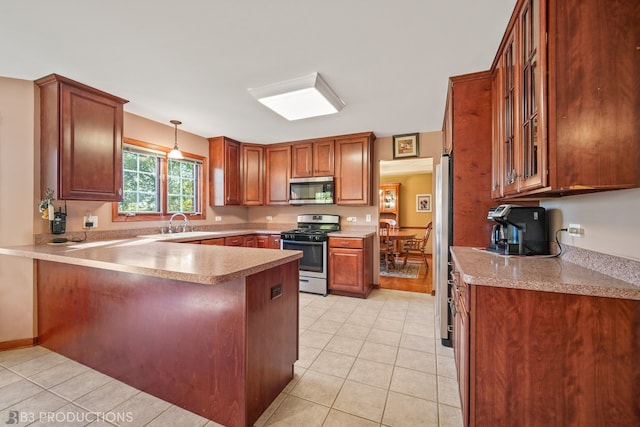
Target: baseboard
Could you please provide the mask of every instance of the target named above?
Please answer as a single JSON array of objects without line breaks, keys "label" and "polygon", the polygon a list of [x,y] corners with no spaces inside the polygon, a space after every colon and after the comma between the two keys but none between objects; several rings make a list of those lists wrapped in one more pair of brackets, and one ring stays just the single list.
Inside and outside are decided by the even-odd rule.
[{"label": "baseboard", "polygon": [[34,346],[38,344],[38,337],[29,338],[9,341],[0,342],[0,351],[2,351],[21,348],[30,347]]}]

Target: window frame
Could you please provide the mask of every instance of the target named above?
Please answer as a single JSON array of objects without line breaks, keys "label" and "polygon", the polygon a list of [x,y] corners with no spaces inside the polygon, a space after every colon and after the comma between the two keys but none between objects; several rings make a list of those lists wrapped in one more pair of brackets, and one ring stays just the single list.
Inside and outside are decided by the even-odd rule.
[{"label": "window frame", "polygon": [[[151,143],[130,138],[124,136],[123,143],[152,151],[165,153],[165,157],[159,156],[159,162],[160,208],[161,212],[153,213],[136,213],[133,215],[123,212],[118,211],[119,202],[112,203],[112,222],[162,221],[170,218],[174,213],[167,213],[168,205],[168,157],[166,156],[171,150],[171,148]],[[199,201],[199,206],[197,207],[200,211],[196,213],[185,213],[190,220],[202,220],[206,219],[207,173],[207,161],[206,157],[182,151],[185,160],[192,160],[200,163],[198,178],[199,183],[197,196]]]}]

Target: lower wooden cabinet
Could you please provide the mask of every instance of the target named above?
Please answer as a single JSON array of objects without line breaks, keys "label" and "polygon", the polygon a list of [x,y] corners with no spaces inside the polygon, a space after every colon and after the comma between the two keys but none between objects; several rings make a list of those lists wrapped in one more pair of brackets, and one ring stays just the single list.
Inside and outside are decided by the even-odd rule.
[{"label": "lower wooden cabinet", "polygon": [[530,426],[640,426],[640,367],[637,356],[640,352],[640,301],[499,287],[468,285],[453,276],[453,343],[465,426],[525,425]]},{"label": "lower wooden cabinet", "polygon": [[269,237],[269,241],[268,248],[275,249],[280,249],[280,241],[281,237],[279,233],[275,235],[270,235]]},{"label": "lower wooden cabinet", "polygon": [[280,234],[271,234],[269,235],[257,235],[256,237],[257,247],[259,248],[280,249]]},{"label": "lower wooden cabinet", "polygon": [[207,245],[213,245],[224,246],[224,238],[216,238],[212,239],[201,240],[200,243],[200,244]]},{"label": "lower wooden cabinet", "polygon": [[372,289],[372,268],[373,236],[365,238],[345,238],[333,237],[329,238],[329,260],[328,264],[329,274],[329,292],[333,294],[366,298]]},{"label": "lower wooden cabinet", "polygon": [[458,272],[454,269],[451,274],[452,297],[450,303],[453,322],[453,332],[452,336],[454,355],[459,386],[459,390],[462,414],[464,420],[469,420],[469,401],[469,313],[468,308],[469,288],[465,283],[460,280]]},{"label": "lower wooden cabinet", "polygon": [[257,247],[257,239],[255,235],[246,235],[248,236],[244,236],[244,241],[243,246],[246,247]]},{"label": "lower wooden cabinet", "polygon": [[232,236],[230,237],[226,237],[224,238],[225,246],[244,246],[245,238],[244,236]]}]

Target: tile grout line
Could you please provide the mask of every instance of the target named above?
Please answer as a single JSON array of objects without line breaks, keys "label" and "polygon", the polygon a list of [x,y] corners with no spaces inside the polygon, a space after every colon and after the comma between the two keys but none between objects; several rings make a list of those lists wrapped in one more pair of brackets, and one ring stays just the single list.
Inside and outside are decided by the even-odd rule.
[{"label": "tile grout line", "polygon": [[[7,366],[1,365],[6,369],[33,384],[39,388],[60,398],[68,403],[55,410],[60,409],[68,404],[70,404],[83,410],[90,413],[94,413],[95,412],[56,392],[33,380],[14,370]],[[106,420],[103,420],[109,424],[119,427],[119,425],[110,422]],[[98,388],[117,380],[112,379]],[[33,396],[30,396],[15,403],[17,404]],[[80,373],[68,379],[69,380],[83,374]],[[86,393],[78,397],[82,397],[92,392],[93,390],[87,393]],[[61,384],[67,382],[63,381]]]}]

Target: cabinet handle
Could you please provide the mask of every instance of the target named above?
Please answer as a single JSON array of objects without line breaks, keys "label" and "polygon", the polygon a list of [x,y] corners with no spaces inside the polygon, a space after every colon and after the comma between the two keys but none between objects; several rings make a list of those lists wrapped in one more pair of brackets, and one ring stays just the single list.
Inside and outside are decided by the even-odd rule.
[{"label": "cabinet handle", "polygon": [[119,188],[118,191],[118,195],[122,195],[122,188]]}]

